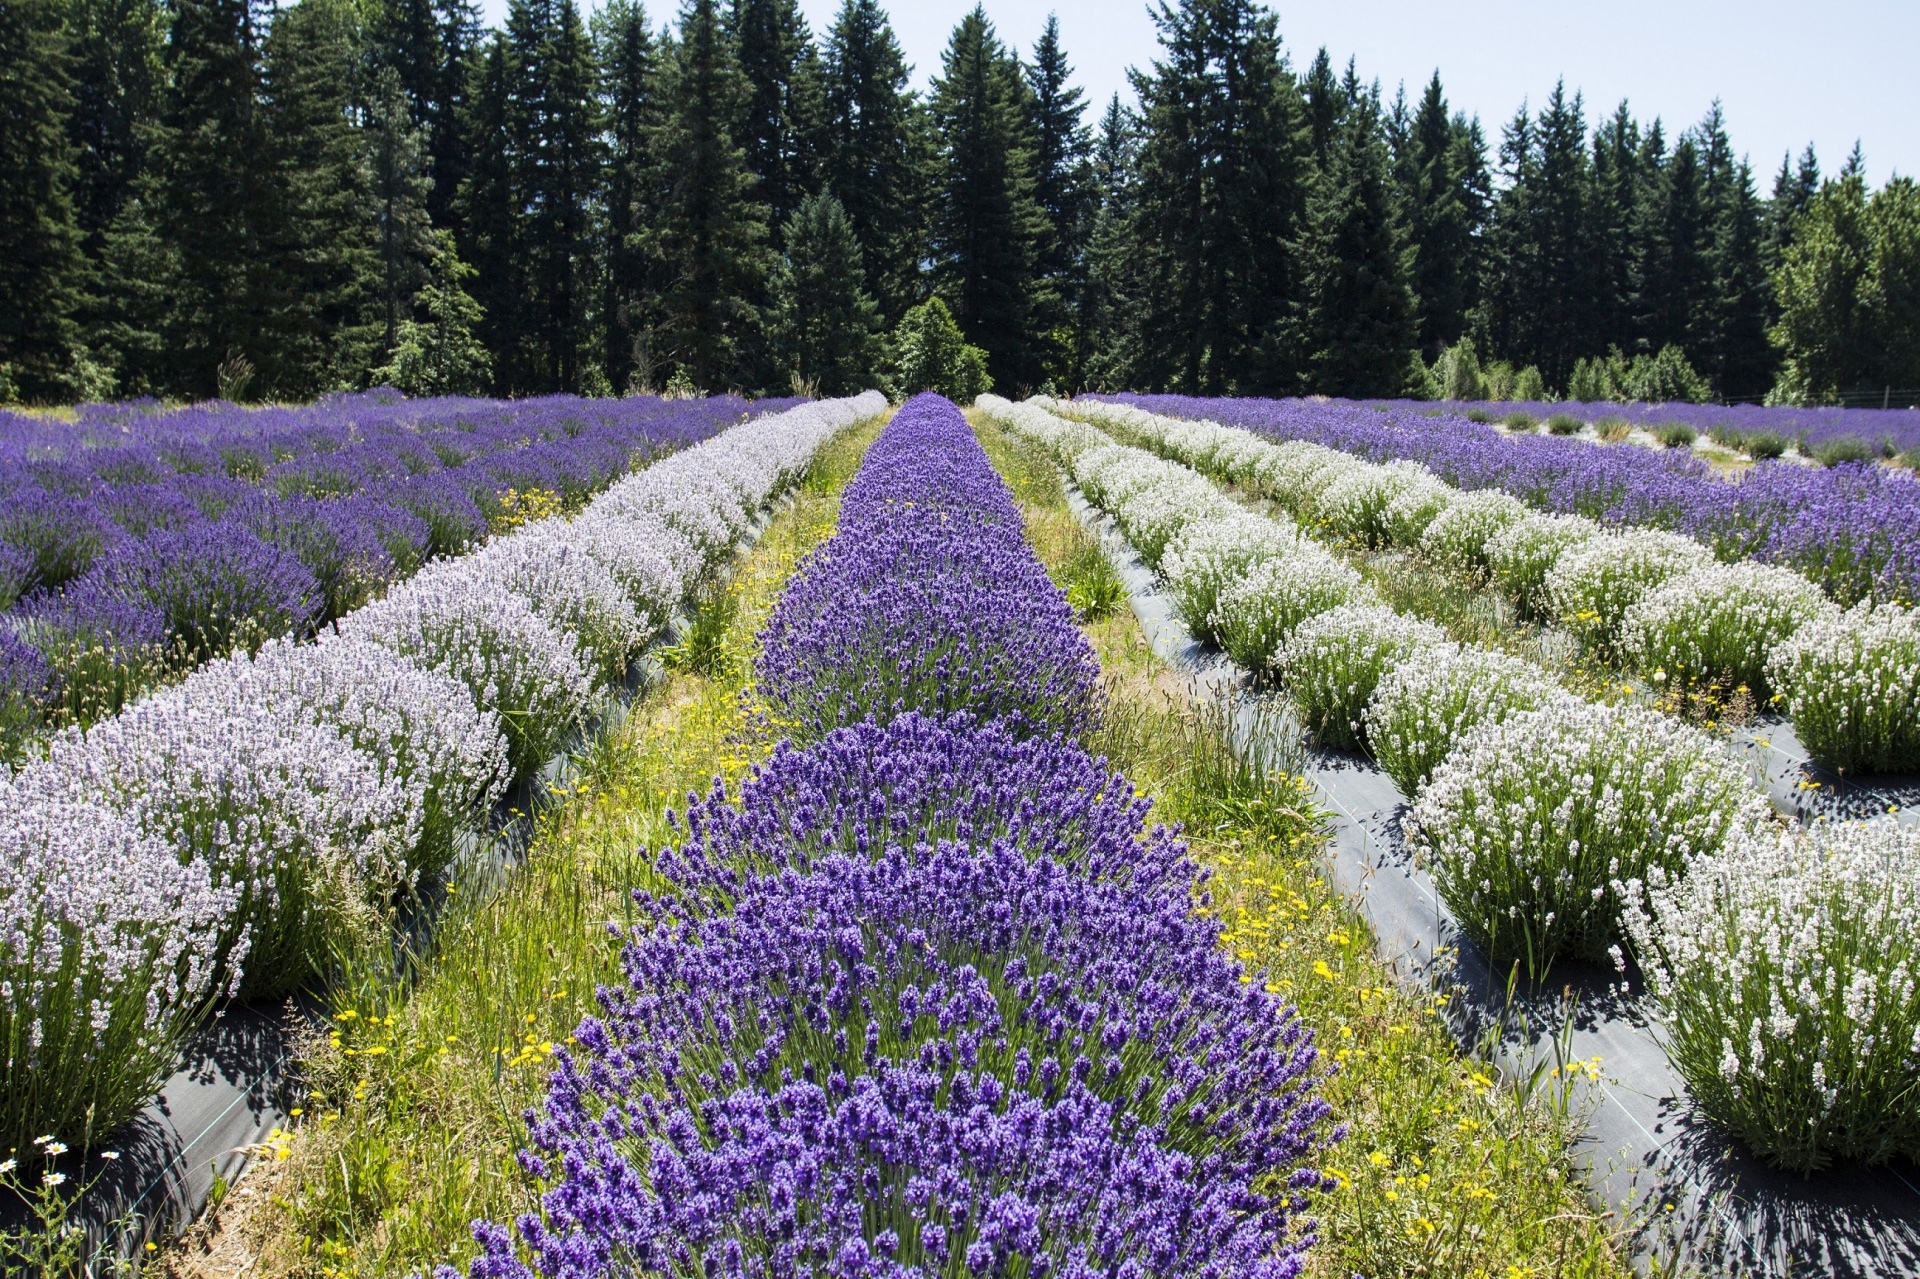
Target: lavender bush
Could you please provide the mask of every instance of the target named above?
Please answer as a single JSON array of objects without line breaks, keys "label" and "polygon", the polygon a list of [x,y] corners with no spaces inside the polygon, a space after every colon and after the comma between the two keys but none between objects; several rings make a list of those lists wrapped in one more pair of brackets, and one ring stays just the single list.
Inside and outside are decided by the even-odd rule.
[{"label": "lavender bush", "polygon": [[1800,741],[1816,758],[1839,770],[1866,772],[1920,773],[1920,618],[1909,609],[1861,604],[1838,617],[1821,617],[1803,626],[1769,655],[1768,681],[1780,691]]},{"label": "lavender bush", "polygon": [[1766,804],[1712,739],[1659,713],[1633,705],[1605,706],[1558,700],[1471,731],[1435,769],[1407,819],[1409,842],[1433,875],[1439,894],[1463,929],[1499,961],[1518,960],[1530,976],[1540,976],[1558,956],[1604,960],[1619,936],[1620,882],[1647,878],[1656,865],[1669,875],[1760,825]]},{"label": "lavender bush", "polygon": [[1343,605],[1304,620],[1274,657],[1274,667],[1309,728],[1327,745],[1358,748],[1366,739],[1365,709],[1380,681],[1405,662],[1428,660],[1427,650],[1448,645],[1444,633],[1431,624],[1378,605]]},{"label": "lavender bush", "polygon": [[1586,643],[1605,653],[1612,653],[1628,609],[1672,579],[1712,564],[1712,555],[1691,539],[1654,530],[1639,529],[1623,533],[1606,533],[1563,549],[1546,574],[1542,592],[1548,612]]},{"label": "lavender bush", "polygon": [[1536,710],[1563,694],[1554,680],[1536,665],[1510,655],[1477,648],[1442,645],[1421,649],[1414,660],[1404,661],[1380,679],[1363,715],[1366,740],[1377,762],[1408,798],[1416,795],[1438,765],[1467,733],[1480,724],[1500,722],[1521,712]]},{"label": "lavender bush", "polygon": [[1629,608],[1621,621],[1621,647],[1626,658],[1643,672],[1657,672],[1668,686],[1692,687],[1703,683],[1745,688],[1762,701],[1769,697],[1768,662],[1774,650],[1807,624],[1838,617],[1840,610],[1806,579],[1790,571],[1764,564],[1713,564],[1676,577]]},{"label": "lavender bush", "polygon": [[1172,537],[1161,560],[1161,570],[1186,626],[1197,638],[1219,641],[1214,620],[1222,591],[1230,583],[1241,581],[1256,564],[1279,557],[1303,553],[1295,528],[1249,511],[1236,510],[1217,517],[1196,519]]},{"label": "lavender bush", "polygon": [[206,862],[182,862],[168,843],[143,833],[123,815],[77,793],[67,780],[42,766],[10,781],[0,772],[0,802],[9,816],[0,826],[0,1070],[0,1147],[21,1151],[46,1133],[76,1144],[88,1135],[111,1131],[132,1118],[173,1066],[176,1051],[221,983],[220,945],[239,901],[236,888],[215,888]]},{"label": "lavender bush", "polygon": [[1832,824],[1821,820],[1802,832],[1771,831],[1737,839],[1716,854],[1695,860],[1682,877],[1654,868],[1629,888],[1633,907],[1626,915],[1634,946],[1663,1015],[1666,1047],[1696,1106],[1771,1162],[1805,1172],[1840,1159],[1875,1164],[1920,1153],[1920,1113],[1912,1106],[1920,1072],[1920,833],[1889,822]]},{"label": "lavender bush", "polygon": [[1260,561],[1222,586],[1208,627],[1223,649],[1242,667],[1253,672],[1266,672],[1297,629],[1309,619],[1345,605],[1374,603],[1374,597],[1353,568],[1314,544],[1302,542],[1292,554]]}]

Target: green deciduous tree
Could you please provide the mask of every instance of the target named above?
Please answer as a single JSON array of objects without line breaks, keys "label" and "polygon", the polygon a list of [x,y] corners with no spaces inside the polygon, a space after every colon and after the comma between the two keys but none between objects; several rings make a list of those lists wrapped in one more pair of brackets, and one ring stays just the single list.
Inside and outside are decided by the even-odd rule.
[{"label": "green deciduous tree", "polygon": [[473,276],[472,268],[460,262],[451,233],[442,230],[434,238],[428,278],[417,299],[425,320],[402,320],[389,363],[373,372],[372,379],[416,396],[484,394],[491,376],[489,355],[474,332],[483,316],[480,306],[465,292],[464,283]]},{"label": "green deciduous tree", "polygon": [[968,344],[945,301],[937,296],[909,310],[892,332],[890,342],[895,393],[902,398],[924,391],[933,391],[964,405],[994,388],[985,350]]}]

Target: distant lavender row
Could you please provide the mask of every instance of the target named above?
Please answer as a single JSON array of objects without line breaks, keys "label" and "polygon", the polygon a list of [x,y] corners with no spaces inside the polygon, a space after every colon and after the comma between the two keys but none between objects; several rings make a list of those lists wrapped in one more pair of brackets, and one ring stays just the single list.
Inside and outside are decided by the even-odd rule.
[{"label": "distant lavender row", "polygon": [[820,402],[746,424],[615,483],[574,520],[547,519],[468,557],[438,561],[312,645],[281,641],[204,666],[183,682],[91,728],[56,734],[47,759],[0,781],[9,819],[0,830],[0,1146],[24,1147],[39,1134],[102,1134],[130,1117],[169,1068],[180,1041],[221,993],[276,996],[311,980],[341,936],[408,883],[440,873],[453,855],[459,833],[484,820],[503,787],[537,767],[705,574],[722,562],[769,497],[799,472],[829,435],[885,404],[876,392],[858,399]]},{"label": "distant lavender row", "polygon": [[1585,441],[1554,436],[1514,436],[1462,418],[1428,416],[1416,410],[1338,401],[1219,399],[1164,395],[1091,396],[1181,418],[1211,420],[1278,439],[1311,441],[1377,462],[1412,459],[1459,489],[1501,489],[1542,510],[1582,514],[1611,525],[1655,527],[1685,533],[1709,545],[1721,560],[1754,559],[1796,568],[1842,602],[1920,600],[1920,482],[1877,468],[1852,464],[1820,469],[1762,463],[1731,482],[1685,452],[1597,447]]},{"label": "distant lavender row", "polygon": [[[600,990],[601,1015],[585,1019],[559,1057],[522,1166],[545,1183],[541,1214],[522,1217],[517,1232],[481,1224],[474,1279],[577,1279],[627,1273],[918,1275],[1299,1275],[1312,1227],[1299,1219],[1325,1179],[1306,1163],[1327,1139],[1312,1032],[1220,950],[1217,923],[1193,912],[1197,868],[1168,830],[1145,828],[1146,804],[1070,741],[1033,730],[1088,726],[1087,642],[1022,537],[1018,513],[953,404],[923,396],[900,411],[845,496],[841,531],[798,575],[765,637],[764,690],[813,744],[784,747],[731,798],[717,790],[687,813],[685,845],[658,858],[676,890],[643,906],[621,958],[627,981]],[[918,596],[886,593],[887,578],[931,578]],[[907,672],[848,676],[842,668],[897,664]]]},{"label": "distant lavender row", "polygon": [[128,406],[85,406],[77,422],[0,412],[0,610],[0,719],[30,717],[35,702],[55,710],[54,721],[84,724],[112,711],[165,672],[279,635],[299,635],[349,612],[434,557],[460,553],[485,538],[492,522],[575,507],[632,468],[708,436],[757,409],[779,411],[792,400],[750,405],[734,396],[682,402],[643,397],[612,402],[555,397],[516,402],[445,399],[412,401],[369,393],[296,409],[243,410],[220,404],[161,411]]},{"label": "distant lavender row", "polygon": [[1802,441],[1809,449],[1841,439],[1856,439],[1880,451],[1894,455],[1920,449],[1920,411],[1904,408],[1895,409],[1697,404],[1684,402],[1482,401],[1366,401],[1396,409],[1428,414],[1438,407],[1459,415],[1478,410],[1497,419],[1520,411],[1542,420],[1564,412],[1591,424],[1611,416],[1648,429],[1676,422],[1692,427],[1699,435],[1721,434],[1734,439],[1770,433],[1788,441]]}]

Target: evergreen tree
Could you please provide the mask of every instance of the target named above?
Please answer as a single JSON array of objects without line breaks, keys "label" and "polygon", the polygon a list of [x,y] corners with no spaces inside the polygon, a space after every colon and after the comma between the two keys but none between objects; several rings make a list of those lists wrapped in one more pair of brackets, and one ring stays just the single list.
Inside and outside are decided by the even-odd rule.
[{"label": "evergreen tree", "polygon": [[1800,157],[1797,168],[1793,166],[1789,156],[1783,156],[1781,168],[1776,177],[1766,214],[1763,261],[1770,272],[1777,268],[1786,249],[1793,241],[1796,224],[1820,188],[1820,171],[1814,148],[1810,143]]},{"label": "evergreen tree", "polygon": [[1593,301],[1597,290],[1590,238],[1587,141],[1580,96],[1568,97],[1558,84],[1537,121],[1523,107],[1505,131],[1500,154],[1508,183],[1496,201],[1492,230],[1493,280],[1485,299],[1492,349],[1518,365],[1535,366],[1550,385],[1563,386],[1575,363],[1594,343]]},{"label": "evergreen tree", "polygon": [[1750,165],[1736,160],[1717,101],[1699,129],[1705,163],[1705,192],[1708,223],[1704,250],[1710,294],[1705,304],[1705,320],[1689,352],[1723,397],[1756,398],[1764,394],[1774,378],[1773,354],[1766,338],[1769,297],[1763,253],[1763,224]]},{"label": "evergreen tree", "polygon": [[1138,367],[1138,332],[1131,300],[1140,296],[1138,260],[1131,237],[1133,214],[1133,170],[1138,143],[1135,121],[1115,93],[1102,117],[1093,154],[1093,176],[1099,202],[1088,244],[1087,285],[1080,298],[1077,351],[1069,389],[1123,390],[1134,382],[1132,370]]},{"label": "evergreen tree", "polygon": [[1690,352],[1698,345],[1710,296],[1706,257],[1707,225],[1706,191],[1698,147],[1690,133],[1682,135],[1656,177],[1649,178],[1649,193],[1638,256],[1635,316],[1640,348],[1652,353],[1672,344]]},{"label": "evergreen tree", "polygon": [[986,352],[966,342],[945,301],[936,296],[908,311],[891,335],[895,393],[903,398],[929,390],[966,406],[994,385],[988,372]]},{"label": "evergreen tree", "polygon": [[1300,253],[1301,289],[1289,336],[1296,347],[1305,390],[1357,398],[1400,396],[1408,391],[1409,356],[1417,337],[1417,307],[1410,284],[1414,255],[1398,213],[1388,152],[1376,101],[1364,93],[1347,110],[1309,200]]},{"label": "evergreen tree", "polygon": [[250,0],[174,0],[165,56],[168,82],[158,159],[158,196],[151,209],[176,264],[171,311],[164,340],[171,367],[168,390],[190,396],[209,396],[221,389],[220,366],[270,362],[282,300],[272,249],[280,243],[280,174],[260,103],[260,49]]},{"label": "evergreen tree", "polygon": [[754,197],[754,179],[737,138],[748,90],[712,0],[687,0],[665,72],[661,98],[670,106],[651,143],[663,207],[643,240],[662,274],[662,336],[669,358],[694,386],[708,390],[727,387],[737,375],[743,354],[757,333],[758,313],[749,300],[769,270],[765,206]]},{"label": "evergreen tree", "polygon": [[67,38],[57,0],[10,0],[0,11],[0,299],[0,371],[6,371],[18,393],[33,401],[67,397],[80,338],[74,315],[81,302],[84,264],[72,193],[76,170],[68,122],[73,105]]},{"label": "evergreen tree", "polygon": [[1893,389],[1913,390],[1920,387],[1920,186],[1912,178],[1894,177],[1869,202],[1868,212],[1874,255],[1868,281],[1869,327],[1875,338],[1873,378],[1868,381],[1868,401],[1871,405],[1872,380],[1879,380],[1883,394]]},{"label": "evergreen tree", "polygon": [[1589,230],[1596,280],[1589,355],[1612,346],[1631,346],[1635,335],[1636,249],[1642,181],[1640,129],[1624,99],[1595,131],[1592,146],[1591,191]]},{"label": "evergreen tree", "polygon": [[824,110],[822,70],[806,21],[794,0],[733,0],[729,28],[748,89],[739,139],[750,171],[757,176],[756,197],[767,206],[769,223],[777,241],[803,200],[818,188],[816,148]]},{"label": "evergreen tree", "polygon": [[462,111],[462,134],[471,141],[474,156],[461,183],[454,221],[459,256],[475,269],[471,292],[482,313],[477,329],[494,371],[493,390],[511,389],[517,376],[516,339],[524,323],[522,299],[527,295],[520,245],[521,220],[515,201],[515,176],[509,136],[511,82],[515,72],[507,38],[496,33],[473,63],[472,78]]},{"label": "evergreen tree", "polygon": [[378,243],[380,307],[384,323],[381,350],[391,353],[397,340],[399,325],[410,315],[414,294],[424,285],[434,246],[426,203],[432,187],[427,129],[416,123],[400,75],[390,66],[382,66],[374,73],[365,123],[369,188]]},{"label": "evergreen tree", "polygon": [[68,16],[73,100],[71,128],[76,149],[73,194],[76,218],[91,258],[99,257],[102,238],[146,172],[163,83],[162,55],[166,29],[165,16],[157,0],[71,0]]},{"label": "evergreen tree", "polygon": [[940,198],[931,221],[930,249],[935,283],[968,338],[987,352],[989,372],[998,386],[1035,386],[1044,374],[1035,349],[1037,316],[1052,297],[1045,295],[1035,267],[1046,220],[1033,195],[1033,141],[1027,127],[1026,87],[1016,60],[1004,49],[981,7],[977,6],[956,26],[943,57],[943,73],[935,82],[929,108],[937,137]]},{"label": "evergreen tree", "polygon": [[579,391],[589,382],[587,364],[598,370],[598,349],[589,330],[596,293],[597,233],[594,204],[599,191],[601,158],[598,77],[591,43],[574,0],[517,0],[509,13],[508,34],[520,79],[509,113],[509,136],[513,151],[517,208],[526,210],[519,240],[529,293],[525,300],[528,328],[521,333],[523,389],[530,391]]},{"label": "evergreen tree", "polygon": [[604,338],[603,364],[611,386],[623,390],[652,388],[653,381],[648,335],[657,319],[652,302],[658,290],[641,239],[659,204],[650,142],[661,123],[657,51],[644,8],[634,0],[612,0],[594,16],[607,140],[604,195],[606,249],[601,310]]},{"label": "evergreen tree", "polygon": [[822,182],[841,200],[863,248],[870,288],[889,322],[895,321],[921,296],[920,267],[924,249],[924,142],[915,126],[915,99],[908,87],[908,68],[879,0],[844,0],[828,38],[824,57],[825,119],[822,131]]},{"label": "evergreen tree", "polygon": [[463,283],[473,275],[472,268],[459,261],[451,232],[435,232],[430,248],[430,270],[418,298],[425,321],[406,320],[400,323],[390,362],[372,373],[373,380],[396,388],[411,396],[477,395],[484,392],[490,377],[490,358],[473,331],[482,317],[479,305],[464,291]]},{"label": "evergreen tree", "polygon": [[275,164],[280,206],[268,252],[272,310],[266,319],[276,339],[251,359],[267,389],[299,399],[357,385],[375,360],[384,331],[378,312],[381,279],[379,194],[369,189],[366,143],[354,125],[364,44],[358,6],[351,0],[300,0],[275,18],[266,46],[264,114]]},{"label": "evergreen tree", "polygon": [[1305,107],[1281,57],[1275,17],[1248,0],[1182,0],[1156,13],[1163,53],[1151,74],[1136,74],[1143,123],[1133,235],[1141,261],[1139,376],[1142,383],[1197,393],[1252,392],[1291,385],[1295,370],[1262,359],[1262,345],[1283,317],[1297,280],[1290,246],[1299,229],[1312,157]]},{"label": "evergreen tree", "polygon": [[1457,167],[1461,158],[1455,132],[1465,121],[1451,118],[1437,70],[1428,84],[1408,126],[1403,149],[1407,158],[1403,167],[1409,239],[1414,249],[1412,283],[1419,306],[1418,342],[1431,358],[1461,337],[1476,294],[1475,241],[1479,228],[1474,219],[1465,175]]},{"label": "evergreen tree", "polygon": [[1036,247],[1035,268],[1043,286],[1036,326],[1045,350],[1045,372],[1050,380],[1078,386],[1084,340],[1079,331],[1081,296],[1087,285],[1087,246],[1097,205],[1082,90],[1069,83],[1072,71],[1060,40],[1057,19],[1050,14],[1026,71],[1029,111],[1028,131],[1033,140],[1034,196],[1046,223]]},{"label": "evergreen tree", "polygon": [[1324,169],[1329,164],[1337,129],[1345,103],[1345,96],[1332,68],[1328,50],[1323,45],[1318,51],[1301,86],[1304,96],[1311,138],[1311,149],[1316,169]]},{"label": "evergreen tree", "polygon": [[847,396],[875,385],[881,354],[878,307],[867,293],[860,244],[841,204],[828,192],[803,200],[784,236],[785,254],[775,264],[770,289],[772,300],[769,326],[777,366],[788,373],[796,389],[806,385],[814,395]]}]

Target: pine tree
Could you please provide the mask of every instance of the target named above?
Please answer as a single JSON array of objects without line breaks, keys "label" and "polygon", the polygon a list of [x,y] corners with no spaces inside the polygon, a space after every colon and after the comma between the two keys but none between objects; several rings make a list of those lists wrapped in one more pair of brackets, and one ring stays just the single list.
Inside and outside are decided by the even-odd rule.
[{"label": "pine tree", "polygon": [[592,46],[574,0],[513,0],[506,33],[516,74],[508,106],[507,133],[513,172],[513,200],[521,220],[516,238],[527,291],[520,304],[525,326],[518,335],[513,387],[526,392],[577,391],[594,381],[586,365],[598,370],[598,347],[589,328],[597,293],[595,205],[601,176],[598,76]]},{"label": "pine tree", "polygon": [[1798,219],[1806,210],[1820,186],[1820,171],[1814,148],[1810,143],[1800,157],[1797,168],[1793,167],[1790,156],[1783,156],[1766,213],[1764,260],[1769,272],[1777,268],[1787,247],[1791,244]]},{"label": "pine tree", "polygon": [[1041,300],[1035,260],[1046,221],[1033,196],[1033,141],[1027,127],[1026,87],[1017,62],[1001,44],[982,8],[977,5],[955,28],[943,57],[942,75],[935,81],[929,109],[937,140],[939,199],[933,214],[930,239],[935,284],[969,340],[987,352],[989,372],[996,385],[1035,386],[1045,374],[1035,351],[1037,313]]},{"label": "pine tree", "polygon": [[1034,196],[1046,223],[1036,248],[1035,267],[1042,286],[1035,326],[1043,346],[1047,379],[1078,386],[1084,341],[1079,331],[1080,298],[1087,285],[1087,244],[1097,203],[1090,157],[1091,137],[1084,121],[1083,90],[1069,83],[1072,71],[1061,43],[1057,19],[1050,14],[1027,69],[1029,132],[1033,140]]},{"label": "pine tree", "polygon": [[611,387],[622,390],[651,388],[653,382],[648,335],[657,318],[653,304],[658,288],[639,238],[659,205],[650,144],[662,116],[658,79],[658,55],[644,8],[634,0],[613,0],[593,16],[600,68],[603,115],[608,127],[604,193],[606,249],[601,314],[605,339],[602,360]]},{"label": "pine tree", "polygon": [[75,215],[91,258],[99,256],[100,240],[145,172],[163,85],[162,55],[166,28],[165,14],[157,0],[72,0],[68,13],[73,96],[72,123],[76,170],[73,191]]},{"label": "pine tree", "polygon": [[1896,177],[1888,181],[1869,201],[1868,215],[1873,244],[1873,259],[1868,281],[1869,328],[1875,338],[1874,365],[1867,387],[1869,405],[1873,381],[1879,381],[1883,395],[1892,389],[1920,389],[1920,186],[1913,178]]},{"label": "pine tree", "polygon": [[368,188],[365,141],[355,126],[364,46],[358,6],[351,0],[302,0],[277,15],[266,43],[263,115],[273,153],[280,206],[268,247],[272,310],[266,320],[276,340],[250,357],[266,389],[298,399],[357,385],[377,357],[384,330],[378,312],[381,282],[377,195]]},{"label": "pine tree", "polygon": [[1518,366],[1535,366],[1550,385],[1560,386],[1595,341],[1594,297],[1598,291],[1590,234],[1589,198],[1591,185],[1582,102],[1558,84],[1536,121],[1523,107],[1505,131],[1500,154],[1508,183],[1498,198],[1491,230],[1494,277],[1485,302],[1493,351]]},{"label": "pine tree", "polygon": [[270,251],[280,241],[280,175],[260,104],[260,49],[250,0],[174,0],[165,56],[168,83],[158,158],[158,198],[152,207],[160,234],[177,262],[171,311],[164,339],[172,370],[167,389],[178,394],[208,397],[220,389],[219,368],[230,360],[269,363],[284,295]]},{"label": "pine tree", "polygon": [[473,332],[482,318],[481,307],[464,291],[464,283],[473,276],[472,268],[459,261],[451,232],[437,231],[431,241],[429,273],[417,299],[427,319],[401,322],[389,363],[371,373],[372,379],[414,396],[478,395],[484,391],[490,378],[490,358]]},{"label": "pine tree", "polygon": [[1653,183],[1639,246],[1636,317],[1640,350],[1652,353],[1672,344],[1693,355],[1701,339],[1710,292],[1706,254],[1708,233],[1705,182],[1699,149],[1692,134],[1683,134]]},{"label": "pine tree", "polygon": [[1274,15],[1246,0],[1184,0],[1156,14],[1163,54],[1151,73],[1135,77],[1144,120],[1133,237],[1141,258],[1139,377],[1142,383],[1195,393],[1251,393],[1292,384],[1296,370],[1263,358],[1262,350],[1297,283],[1290,246],[1300,226],[1311,163],[1311,143],[1304,104],[1282,60]]},{"label": "pine tree", "polygon": [[377,237],[380,268],[379,295],[384,326],[381,350],[392,352],[400,325],[411,313],[413,297],[424,284],[434,247],[426,202],[432,188],[427,129],[416,123],[400,75],[390,66],[382,66],[374,73],[364,127],[367,149],[367,169]]},{"label": "pine tree", "polygon": [[784,236],[785,253],[775,265],[770,288],[772,300],[768,325],[777,366],[788,373],[796,386],[808,386],[814,394],[836,396],[855,394],[876,384],[881,356],[879,309],[864,288],[865,275],[859,242],[840,202],[827,192],[803,200]]},{"label": "pine tree", "polygon": [[1641,182],[1640,130],[1624,99],[1595,131],[1592,146],[1592,169],[1589,232],[1596,274],[1592,339],[1587,354],[1594,356],[1612,346],[1630,347],[1634,342],[1635,250]]},{"label": "pine tree", "polygon": [[894,322],[921,296],[920,265],[924,253],[925,143],[915,124],[916,108],[903,55],[878,0],[844,0],[827,41],[824,59],[825,117],[822,129],[821,183],[840,199],[862,244],[870,288],[889,323]]},{"label": "pine tree", "polygon": [[76,172],[68,122],[73,105],[67,37],[56,0],[10,0],[0,12],[0,299],[0,363],[20,394],[35,401],[67,397],[80,335],[74,316],[81,302],[84,264],[72,193]]},{"label": "pine tree", "polygon": [[1329,163],[1339,123],[1345,104],[1345,96],[1333,71],[1327,49],[1323,45],[1318,51],[1301,85],[1311,136],[1311,148],[1316,170],[1324,170]]},{"label": "pine tree", "polygon": [[1138,143],[1134,120],[1115,93],[1102,117],[1093,154],[1093,176],[1099,202],[1088,244],[1088,283],[1081,296],[1075,371],[1069,389],[1121,390],[1134,383],[1133,370],[1138,367],[1138,332],[1131,300],[1139,296],[1138,256],[1132,242],[1134,164]]},{"label": "pine tree", "polygon": [[476,271],[470,292],[483,313],[476,329],[490,357],[496,391],[514,387],[521,376],[516,336],[524,327],[523,298],[527,295],[520,245],[521,220],[515,202],[515,177],[509,137],[510,85],[514,72],[507,38],[497,32],[473,63],[472,78],[463,106],[461,131],[473,146],[473,159],[460,185],[454,220],[459,256]]},{"label": "pine tree", "polygon": [[1389,155],[1376,100],[1365,93],[1347,109],[1309,201],[1300,253],[1301,290],[1288,336],[1298,351],[1305,391],[1359,398],[1400,396],[1408,391],[1409,356],[1417,337],[1417,307],[1410,283],[1414,256],[1397,208]]},{"label": "pine tree", "polygon": [[1736,161],[1719,104],[1715,102],[1698,130],[1702,146],[1707,225],[1703,249],[1709,293],[1690,355],[1723,397],[1750,398],[1762,396],[1774,380],[1773,354],[1766,338],[1769,297],[1763,256],[1761,214],[1751,169],[1744,161]]},{"label": "pine tree", "polygon": [[765,206],[754,197],[754,179],[737,138],[748,90],[712,0],[687,0],[664,76],[661,98],[671,106],[652,140],[656,178],[664,193],[658,219],[643,238],[666,283],[661,296],[662,336],[667,356],[694,386],[712,390],[730,385],[758,328],[758,314],[749,300],[769,270]]},{"label": "pine tree", "polygon": [[1412,283],[1419,306],[1418,342],[1430,359],[1461,337],[1476,294],[1475,241],[1479,228],[1473,220],[1464,174],[1456,167],[1460,159],[1455,130],[1465,122],[1451,118],[1437,70],[1428,84],[1407,128],[1404,176],[1409,240],[1414,249]]},{"label": "pine tree", "polygon": [[818,188],[816,148],[824,110],[822,72],[806,20],[794,0],[733,0],[728,29],[749,88],[739,137],[749,169],[757,176],[756,196],[768,207],[769,225],[776,243],[804,199]]}]

